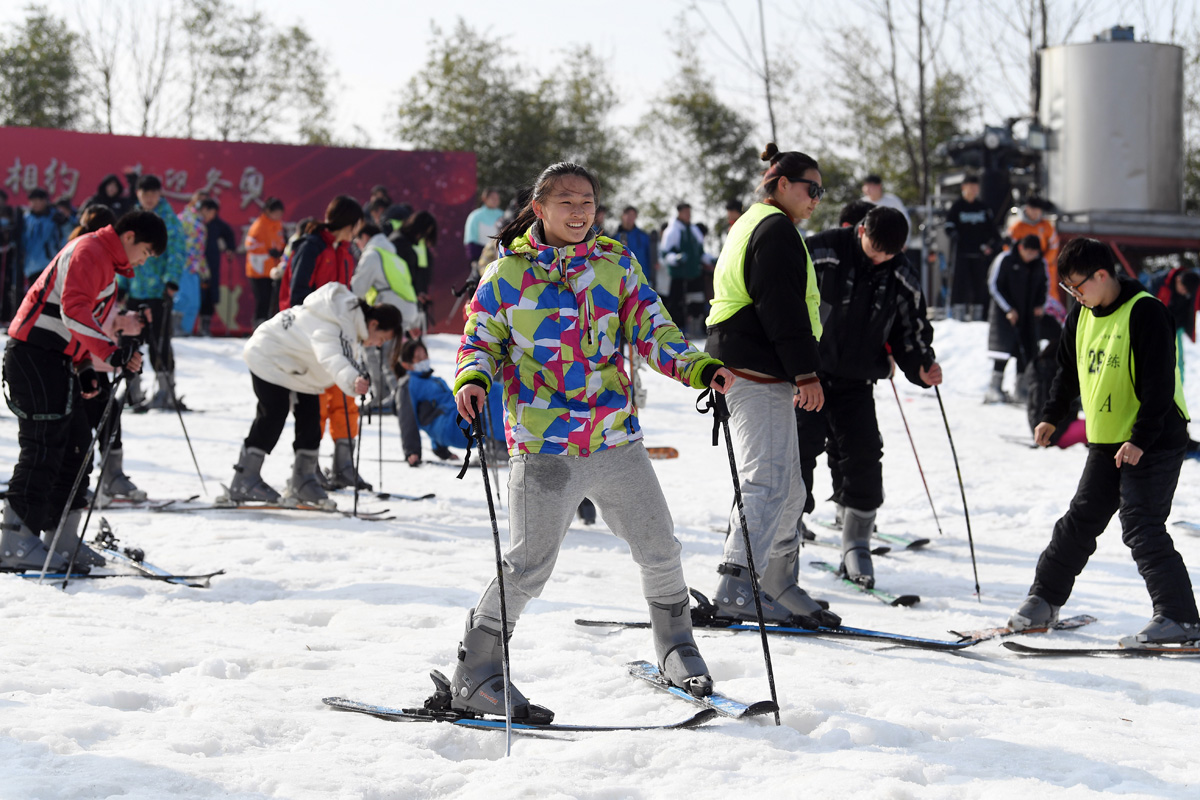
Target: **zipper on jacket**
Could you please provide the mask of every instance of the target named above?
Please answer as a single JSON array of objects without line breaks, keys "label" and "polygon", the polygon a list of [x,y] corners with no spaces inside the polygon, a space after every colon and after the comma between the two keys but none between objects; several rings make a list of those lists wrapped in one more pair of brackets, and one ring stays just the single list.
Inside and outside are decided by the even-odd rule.
[{"label": "zipper on jacket", "polygon": [[590,292],[589,294],[585,288],[585,301],[584,305],[585,311],[585,319],[584,319],[587,329],[589,345],[594,345],[592,329],[590,323],[591,314],[590,311]]}]

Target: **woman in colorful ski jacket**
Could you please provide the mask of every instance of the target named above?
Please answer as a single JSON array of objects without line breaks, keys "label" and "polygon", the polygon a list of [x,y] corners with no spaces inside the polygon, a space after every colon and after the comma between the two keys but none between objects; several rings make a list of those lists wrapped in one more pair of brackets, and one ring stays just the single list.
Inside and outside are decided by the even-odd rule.
[{"label": "woman in colorful ski jacket", "polygon": [[[582,499],[592,499],[615,534],[628,543],[640,569],[660,668],[669,682],[699,696],[712,693],[712,680],[692,638],[687,590],[671,515],[643,445],[622,356],[623,344],[630,340],[653,369],[697,389],[710,385],[723,392],[734,380],[719,361],[691,347],[665,312],[630,252],[614,240],[593,233],[598,183],[584,167],[564,162],[550,166],[537,178],[530,202],[499,234],[501,258],[488,267],[475,293],[457,358],[456,403],[462,416],[473,421],[497,372],[504,383],[510,463],[510,547],[504,559],[504,597],[510,630],[530,599],[539,595],[550,576],[563,538]],[[469,615],[452,683],[452,707],[503,715],[505,710],[501,680],[501,609],[498,582],[493,580]],[[553,715],[510,686],[513,717],[536,723],[549,721]]]}]

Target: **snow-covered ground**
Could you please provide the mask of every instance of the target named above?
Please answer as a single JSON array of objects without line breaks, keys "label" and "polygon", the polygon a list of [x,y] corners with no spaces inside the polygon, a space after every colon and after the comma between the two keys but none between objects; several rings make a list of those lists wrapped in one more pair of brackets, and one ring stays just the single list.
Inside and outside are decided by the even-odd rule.
[{"label": "snow-covered ground", "polygon": [[[490,523],[478,471],[462,482],[446,466],[384,463],[382,489],[437,497],[417,504],[364,498],[365,509],[391,508],[390,522],[228,511],[175,514],[128,510],[103,512],[121,538],[158,564],[183,573],[226,569],[207,591],[134,580],[76,582],[66,591],[0,575],[0,798],[287,798],[728,797],[1041,798],[1119,794],[1132,797],[1199,797],[1194,726],[1200,701],[1194,660],[1126,659],[1023,660],[990,641],[959,654],[890,648],[863,642],[775,638],[770,642],[784,723],[721,721],[698,730],[577,735],[573,740],[517,739],[506,761],[502,735],[427,724],[398,724],[327,710],[320,698],[336,694],[396,706],[418,704],[430,693],[429,668],[450,669],[466,612],[494,571]],[[936,344],[948,379],[943,394],[961,461],[984,594],[976,600],[958,483],[934,393],[897,383],[945,533],[938,536],[889,385],[877,387],[878,414],[886,443],[883,530],[932,536],[931,548],[876,559],[880,588],[920,594],[921,604],[902,610],[841,588],[830,576],[806,570],[803,582],[855,626],[931,636],[1002,623],[1026,593],[1036,558],[1076,486],[1084,449],[1035,451],[1001,436],[1028,434],[1023,409],[980,405],[991,365],[984,359],[986,325],[938,322]],[[656,723],[683,719],[692,708],[625,677],[624,662],[654,656],[647,631],[578,627],[575,618],[644,619],[646,612],[628,549],[600,526],[572,528],[544,596],[530,604],[513,640],[513,673],[520,688],[566,723]],[[710,444],[711,421],[692,410],[695,392],[648,373],[647,444],[675,446],[681,458],[655,464],[675,517],[690,583],[711,592],[732,493],[725,449]],[[211,496],[228,480],[255,404],[237,340],[177,340],[179,390],[199,413],[184,415]],[[1150,614],[1148,598],[1114,521],[1063,614],[1093,613],[1099,623],[1038,641],[1106,645],[1141,627]],[[175,415],[125,416],[126,472],[156,497],[183,497],[201,491]],[[698,640],[721,690],[746,700],[768,697],[758,636],[705,631]],[[1172,518],[1200,520],[1199,463],[1185,462]],[[17,453],[15,421],[6,409],[0,417],[0,472],[6,474]],[[263,474],[281,489],[290,467],[290,426]],[[455,338],[434,336],[430,353],[440,375],[451,376]],[[378,484],[377,426],[366,428],[363,473]],[[1191,402],[1200,408],[1200,349],[1187,345]],[[1198,578],[1200,539],[1178,532],[1175,541]],[[400,458],[396,424],[388,419],[383,441],[384,458]],[[826,498],[830,480],[822,468],[815,494]],[[813,548],[803,558],[836,558],[835,551]]]}]

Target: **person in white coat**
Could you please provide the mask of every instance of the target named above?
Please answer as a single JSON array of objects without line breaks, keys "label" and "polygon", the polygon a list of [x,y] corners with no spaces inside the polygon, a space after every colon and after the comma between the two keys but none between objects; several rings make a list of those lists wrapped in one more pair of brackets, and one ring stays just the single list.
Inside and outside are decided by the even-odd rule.
[{"label": "person in white coat", "polygon": [[[419,328],[419,308],[409,263],[397,253],[395,246],[381,230],[368,223],[359,233],[357,241],[361,254],[350,283],[353,293],[371,305],[387,304],[398,308],[408,329]],[[397,382],[394,373],[387,365],[393,362],[394,341],[382,347],[368,351],[367,360],[373,395],[371,404],[390,414],[391,410],[382,406],[389,403]]]},{"label": "person in white coat", "polygon": [[357,354],[358,347],[378,347],[391,339],[401,326],[400,311],[389,305],[370,306],[341,283],[328,283],[309,295],[301,306],[286,309],[257,328],[244,347],[244,359],[249,367],[257,404],[256,417],[244,442],[227,499],[236,502],[255,501],[280,502],[280,495],[261,478],[260,470],[265,457],[279,441],[290,407],[295,423],[293,474],[285,490],[285,502],[333,506],[317,478],[317,453],[321,436],[319,396],[334,383],[348,395],[364,395],[370,383],[362,373]]}]

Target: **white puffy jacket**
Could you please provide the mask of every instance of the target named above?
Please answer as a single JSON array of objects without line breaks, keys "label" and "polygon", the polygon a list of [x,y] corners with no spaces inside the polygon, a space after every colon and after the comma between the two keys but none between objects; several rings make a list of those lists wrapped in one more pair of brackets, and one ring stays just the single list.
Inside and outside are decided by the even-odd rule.
[{"label": "white puffy jacket", "polygon": [[344,392],[353,397],[355,380],[360,374],[352,359],[368,334],[364,315],[353,292],[342,283],[328,283],[310,294],[301,306],[284,310],[260,326],[246,343],[243,356],[252,373],[261,379],[300,393],[319,394],[335,384]]}]

